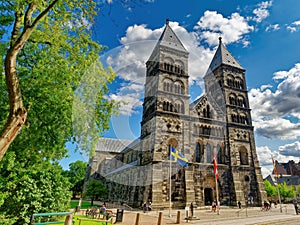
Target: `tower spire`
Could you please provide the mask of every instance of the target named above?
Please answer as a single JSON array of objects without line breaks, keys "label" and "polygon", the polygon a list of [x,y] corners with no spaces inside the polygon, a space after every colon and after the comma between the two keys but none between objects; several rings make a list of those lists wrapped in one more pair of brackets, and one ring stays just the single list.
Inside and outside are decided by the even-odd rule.
[{"label": "tower spire", "polygon": [[170,20],[169,18],[166,18],[166,25],[168,25]]},{"label": "tower spire", "polygon": [[222,44],[222,37],[220,35],[219,40],[219,44]]}]

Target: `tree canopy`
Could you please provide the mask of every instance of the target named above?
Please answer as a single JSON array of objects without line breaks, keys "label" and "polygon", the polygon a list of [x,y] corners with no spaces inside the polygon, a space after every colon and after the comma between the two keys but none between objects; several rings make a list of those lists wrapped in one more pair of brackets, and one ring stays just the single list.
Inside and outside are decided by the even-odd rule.
[{"label": "tree canopy", "polygon": [[79,160],[69,164],[69,170],[65,171],[64,174],[69,180],[71,184],[71,190],[73,193],[73,198],[75,198],[77,194],[82,195],[83,189],[84,181],[86,174],[87,163]]},{"label": "tree canopy", "polygon": [[[93,151],[100,133],[107,129],[109,119],[115,108],[114,102],[104,98],[107,91],[107,84],[113,80],[115,75],[111,68],[104,69],[98,59],[103,47],[92,40],[90,27],[96,14],[97,1],[87,0],[42,0],[38,1],[18,0],[7,1],[1,0],[0,5],[1,64],[4,63],[4,70],[0,77],[0,129],[2,133],[0,139],[0,161],[9,145],[15,148],[26,146],[26,152],[38,151],[43,158],[52,159],[59,159],[66,155],[65,142],[71,141],[84,151]],[[98,87],[93,87],[95,97],[92,111],[93,115],[92,122],[81,119],[76,119],[76,127],[83,127],[80,129],[73,129],[73,112],[86,112],[85,98],[76,101],[80,103],[73,106],[75,90],[83,84],[90,84],[93,80]],[[18,134],[18,141],[11,143]],[[93,76],[83,76],[88,73],[93,73]],[[85,96],[81,93],[79,98]]]},{"label": "tree canopy", "polygon": [[[0,199],[1,223],[12,224],[27,224],[32,213],[62,211],[68,207],[70,185],[68,179],[62,176],[63,171],[56,161],[68,155],[65,142],[72,142],[82,151],[93,152],[99,136],[108,126],[110,115],[114,112],[116,106],[114,102],[104,97],[108,90],[107,85],[114,79],[115,75],[111,68],[103,68],[98,59],[103,47],[92,39],[90,27],[97,12],[97,1],[89,0],[9,0],[0,0],[0,61],[1,65],[0,82],[0,141]],[[92,89],[93,98],[88,98],[91,94]]]},{"label": "tree canopy", "polygon": [[94,179],[90,181],[89,181],[86,186],[86,191],[85,189],[84,196],[86,197],[90,197],[91,199],[91,205],[93,205],[94,200],[98,199],[99,198],[105,198],[107,196],[108,192],[107,188],[105,186],[101,181]]}]

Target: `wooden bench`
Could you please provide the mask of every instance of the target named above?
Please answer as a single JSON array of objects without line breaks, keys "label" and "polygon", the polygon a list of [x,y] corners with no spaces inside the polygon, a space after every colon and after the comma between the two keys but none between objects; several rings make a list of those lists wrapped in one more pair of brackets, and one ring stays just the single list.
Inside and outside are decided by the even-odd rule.
[{"label": "wooden bench", "polygon": [[80,221],[79,224],[80,225],[81,225],[81,221],[85,221],[100,222],[105,222],[106,225],[107,225],[109,221],[112,225],[113,223],[113,222],[112,218],[106,219],[105,220],[95,219],[82,218],[78,218],[76,219]]},{"label": "wooden bench", "polygon": [[[35,225],[41,225],[54,224],[58,224],[71,225],[72,223],[72,212],[56,212],[52,213],[37,213],[33,214],[31,220],[30,224]],[[45,222],[35,222],[35,217],[50,217],[53,216],[66,216],[66,217],[65,221],[61,221]]]}]

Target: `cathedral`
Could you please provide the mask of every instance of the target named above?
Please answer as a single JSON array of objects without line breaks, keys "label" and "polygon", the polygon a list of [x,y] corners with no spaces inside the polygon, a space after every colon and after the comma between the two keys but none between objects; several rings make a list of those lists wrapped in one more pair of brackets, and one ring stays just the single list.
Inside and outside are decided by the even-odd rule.
[{"label": "cathedral", "polygon": [[[189,86],[188,59],[189,53],[169,25],[168,19],[165,27],[146,64],[146,75],[141,132],[140,138],[132,142],[117,139],[101,138],[94,157],[90,158],[88,174],[90,179],[94,178],[104,180],[109,192],[106,201],[126,204],[135,207],[146,201],[151,202],[153,208],[160,209],[171,207],[176,208],[182,208],[192,203],[196,207],[210,205],[214,200],[218,199],[221,205],[236,206],[238,201],[244,204],[260,205],[267,198],[255,146],[254,133],[254,128],[252,124],[245,74],[245,70],[233,56],[219,38],[219,45],[204,77],[205,93],[194,102],[190,103]],[[172,147],[183,155],[188,162],[187,166],[182,166],[175,161],[170,159],[170,151]],[[214,157],[218,167],[218,178],[217,180],[214,171]]]}]

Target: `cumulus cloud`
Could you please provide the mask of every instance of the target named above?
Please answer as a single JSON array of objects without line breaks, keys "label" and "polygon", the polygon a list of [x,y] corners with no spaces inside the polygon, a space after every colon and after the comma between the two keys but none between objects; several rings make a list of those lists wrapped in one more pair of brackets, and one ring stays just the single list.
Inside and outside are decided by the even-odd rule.
[{"label": "cumulus cloud", "polygon": [[[280,149],[290,145],[294,146],[296,142],[295,143],[284,145],[286,146],[281,146],[280,145],[279,150],[272,150],[267,146],[260,146],[256,148],[256,150],[258,157],[260,165],[261,167],[262,165],[262,174],[264,178],[271,174],[273,170],[272,157],[279,162],[284,163],[288,162],[290,160],[294,160],[295,162],[295,158],[292,154],[290,155],[286,154]],[[299,157],[299,152],[298,155]]]},{"label": "cumulus cloud", "polygon": [[274,74],[273,78],[278,84],[274,91],[271,90],[271,86],[267,86],[265,85],[260,88],[249,90],[249,99],[252,110],[252,117],[257,133],[268,138],[295,139],[300,136],[300,97],[300,62],[288,71],[279,71]]},{"label": "cumulus cloud", "polygon": [[232,13],[230,17],[228,18],[223,17],[223,15],[218,13],[215,11],[206,11],[200,19],[194,29],[198,31],[200,38],[206,41],[210,45],[216,45],[218,42],[218,37],[221,36],[224,43],[232,43],[238,41],[243,42],[245,46],[249,43],[245,40],[244,35],[254,30],[254,27],[249,25],[246,19],[238,13]]},{"label": "cumulus cloud", "polygon": [[280,29],[280,28],[279,24],[272,24],[274,25],[269,25],[266,29],[267,32],[276,31]]},{"label": "cumulus cloud", "polygon": [[299,30],[300,24],[300,20],[298,21],[296,21],[291,24],[292,25],[287,25],[287,29],[292,33],[293,33]]},{"label": "cumulus cloud", "polygon": [[272,1],[264,1],[266,2],[262,2],[258,4],[258,8],[257,8],[253,10],[253,14],[255,15],[252,19],[257,22],[259,23],[261,22],[270,15],[269,10],[269,9],[272,5]]},{"label": "cumulus cloud", "polygon": [[279,147],[279,150],[280,154],[284,155],[285,156],[289,156],[300,157],[300,142],[298,141],[296,141],[296,142],[284,145]]}]

